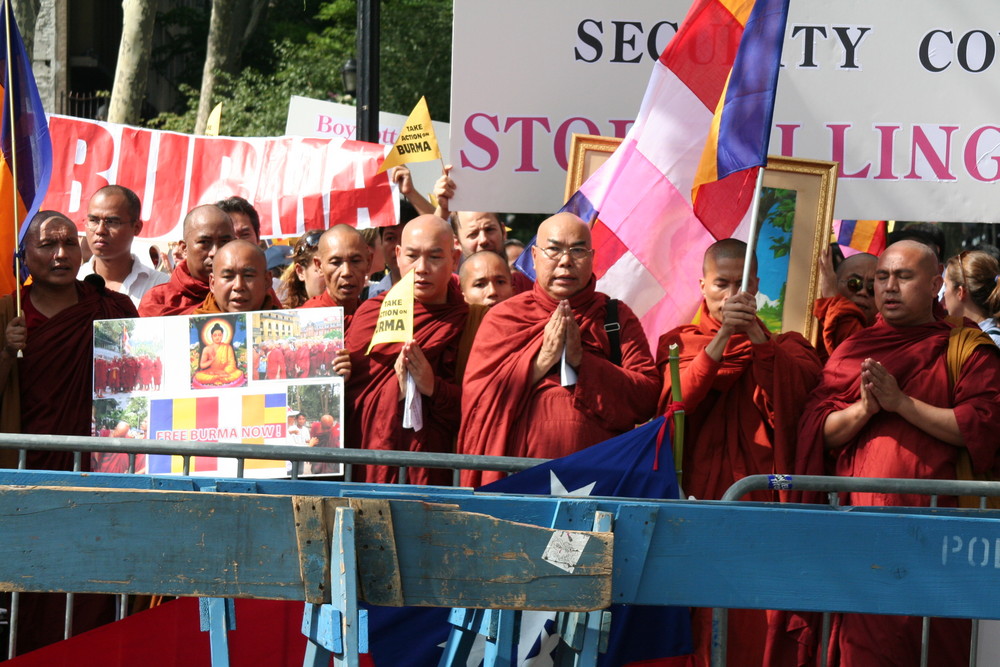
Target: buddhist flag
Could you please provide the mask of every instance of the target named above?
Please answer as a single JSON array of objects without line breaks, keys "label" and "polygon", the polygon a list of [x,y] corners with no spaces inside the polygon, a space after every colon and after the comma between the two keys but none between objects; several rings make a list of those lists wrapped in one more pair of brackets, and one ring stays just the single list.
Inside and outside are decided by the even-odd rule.
[{"label": "buddhist flag", "polygon": [[842,220],[835,223],[837,243],[842,246],[846,246],[855,250],[877,256],[886,248],[888,221],[872,220]]},{"label": "buddhist flag", "polygon": [[207,136],[219,136],[223,103],[219,102],[210,113],[206,123],[205,134]]},{"label": "buddhist flag", "polygon": [[614,154],[581,187],[563,208],[593,223],[594,269],[600,291],[625,301],[640,318],[652,346],[668,329],[690,322],[701,300],[698,282],[704,250],[716,240],[729,237],[746,238],[757,170],[765,161],[789,0],[695,0],[680,28],[656,63],[635,123]]},{"label": "buddhist flag", "polygon": [[[0,131],[0,266],[12,268],[15,245],[20,249],[25,230],[25,224],[39,209],[49,184],[52,166],[52,150],[46,117],[27,55],[16,25],[10,0],[2,0],[3,24],[0,28],[3,91],[2,127]],[[13,269],[0,269],[0,295],[12,292],[15,286]]]},{"label": "buddhist flag", "polygon": [[374,334],[366,353],[369,355],[374,345],[382,343],[405,342],[413,338],[414,282],[414,272],[411,270],[397,283],[391,288],[382,302]]},{"label": "buddhist flag", "polygon": [[422,162],[442,158],[432,124],[425,97],[421,98],[409,116],[396,142],[377,173],[381,173],[390,168],[412,162]]}]

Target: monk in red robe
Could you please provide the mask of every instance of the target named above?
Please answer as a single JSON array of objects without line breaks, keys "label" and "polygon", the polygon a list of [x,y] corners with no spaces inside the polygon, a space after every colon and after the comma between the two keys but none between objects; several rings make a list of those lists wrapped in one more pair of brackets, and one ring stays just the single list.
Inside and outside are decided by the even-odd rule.
[{"label": "monk in red robe", "polygon": [[[996,346],[970,321],[949,321],[936,318],[933,306],[942,282],[935,253],[926,246],[913,241],[898,241],[880,256],[875,274],[875,299],[879,314],[876,323],[861,336],[853,336],[834,351],[810,399],[801,423],[800,441],[820,444],[836,456],[835,469],[837,475],[872,477],[927,479],[956,479],[956,468],[963,457],[975,474],[992,470],[997,450],[996,432],[1000,431],[1000,358]],[[831,645],[831,665],[919,665],[921,618],[913,617],[845,614],[835,616]],[[933,619],[930,624],[929,665],[964,665],[969,661],[970,625],[966,619]],[[928,506],[928,496],[853,492],[844,499],[848,505]],[[957,498],[938,497],[939,506],[956,506]]]},{"label": "monk in red robe", "polygon": [[[463,418],[458,447],[461,453],[559,458],[619,434],[653,417],[661,381],[641,325],[627,305],[617,302],[621,363],[612,362],[613,348],[605,329],[609,298],[595,290],[590,228],[570,213],[559,213],[540,224],[533,250],[537,276],[533,289],[491,307],[484,318],[470,354],[463,382]],[[500,478],[499,472],[463,471],[462,485],[475,486]]]},{"label": "monk in red robe", "polygon": [[813,314],[817,319],[819,329],[816,348],[821,360],[825,362],[836,347],[850,336],[873,324],[877,313],[874,301],[874,275],[877,257],[866,253],[859,253],[846,258],[834,269],[832,265],[831,254],[828,247],[822,256],[820,264],[820,291],[822,296],[814,302]]},{"label": "monk in red robe", "polygon": [[203,302],[209,293],[209,277],[215,255],[222,246],[236,238],[233,224],[228,215],[214,205],[203,205],[192,209],[183,221],[183,240],[178,243],[186,259],[177,264],[169,282],[156,286],[143,296],[138,309],[141,316],[146,317],[189,314]]},{"label": "monk in red robe", "polygon": [[[756,257],[752,260],[747,292],[741,291],[747,244],[730,238],[711,245],[705,253],[701,286],[704,298],[696,325],[684,325],[663,335],[658,342],[657,363],[666,377],[659,410],[669,407],[672,387],[667,365],[670,345],[678,344],[684,405],[688,422],[682,469],[684,493],[705,500],[718,500],[732,484],[747,475],[796,472],[822,474],[822,449],[804,455],[812,468],[798,469],[795,431],[807,394],[816,384],[822,366],[810,344],[797,332],[772,335],[756,315]],[[729,665],[763,665],[768,613],[762,610],[734,610],[729,613]],[[696,657],[700,664],[709,664],[712,613],[707,609],[695,609],[693,623]],[[776,492],[754,492],[751,499],[773,501],[780,499]]]},{"label": "monk in red robe", "polygon": [[267,351],[267,362],[266,379],[284,379],[287,377],[286,372],[286,362],[284,353],[278,343],[265,343],[265,348]]},{"label": "monk in red robe", "polygon": [[[32,284],[21,288],[23,315],[17,316],[14,294],[0,298],[0,324],[4,333],[0,355],[0,386],[3,392],[0,410],[0,428],[9,433],[19,433],[90,436],[91,432],[93,378],[93,324],[94,320],[138,317],[130,297],[76,280],[82,257],[76,225],[62,214],[44,210],[33,217],[24,236],[25,264],[32,277]],[[18,650],[23,653],[62,639],[64,596],[24,593],[21,598]],[[74,635],[114,620],[114,596],[78,595],[74,597]],[[73,453],[29,451],[26,466],[39,469],[72,470]],[[0,451],[3,467],[16,468],[16,451]],[[89,470],[90,453],[82,454],[82,470]],[[19,349],[24,357],[17,358]]]},{"label": "monk in red robe", "polygon": [[371,250],[361,235],[356,229],[345,224],[338,224],[328,230],[321,236],[315,253],[312,259],[314,264],[323,274],[326,288],[323,293],[306,301],[300,308],[329,307],[341,306],[344,310],[344,327],[346,332],[349,327],[360,302],[361,294],[366,285],[368,270],[371,263]]},{"label": "monk in red robe", "polygon": [[227,244],[216,253],[209,276],[209,292],[201,303],[193,310],[193,314],[200,314],[270,310],[280,307],[275,302],[270,293],[270,277],[264,252],[256,245],[244,240],[236,240]]},{"label": "monk in red robe", "polygon": [[[53,211],[44,211],[34,217],[25,236],[25,263],[32,276],[32,284],[22,288],[23,316],[17,318],[14,296],[3,297],[4,346],[0,356],[0,384],[3,388],[3,428],[4,432],[64,435],[90,435],[91,409],[93,386],[93,320],[137,317],[129,297],[76,280],[82,257],[75,225],[64,216]],[[72,470],[72,452],[36,452],[28,454],[28,468]],[[23,350],[23,358],[17,359],[17,350]],[[83,456],[85,469],[89,457]]]},{"label": "monk in red robe", "polygon": [[[352,375],[346,386],[347,419],[345,425],[345,446],[388,450],[441,452],[452,451],[460,415],[460,391],[454,380],[458,343],[468,310],[460,291],[451,279],[458,257],[449,223],[435,216],[426,214],[411,220],[404,228],[396,254],[402,276],[414,271],[413,339],[405,343],[380,343],[366,355],[386,292],[361,304],[346,335],[345,346],[350,355]],[[407,373],[411,376],[421,397],[422,429],[403,429],[403,399]],[[451,475],[447,470],[409,468],[408,482],[420,484],[449,484]],[[361,472],[367,482],[397,482],[398,469],[384,466],[370,466]]]}]

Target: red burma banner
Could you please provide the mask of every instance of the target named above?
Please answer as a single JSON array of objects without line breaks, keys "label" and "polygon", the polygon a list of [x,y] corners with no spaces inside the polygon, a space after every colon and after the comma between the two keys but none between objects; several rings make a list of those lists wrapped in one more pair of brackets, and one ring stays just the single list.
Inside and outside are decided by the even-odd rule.
[{"label": "red burma banner", "polygon": [[193,207],[237,195],[249,200],[260,214],[262,237],[295,236],[312,229],[325,229],[340,222],[360,227],[394,225],[398,217],[387,173],[377,173],[386,151],[384,146],[351,140],[291,137],[249,138],[196,136],[53,115],[48,118],[53,150],[52,178],[41,208],[61,211],[82,226],[90,196],[101,187],[114,183],[134,190],[142,201],[143,238],[180,239],[182,218]]}]

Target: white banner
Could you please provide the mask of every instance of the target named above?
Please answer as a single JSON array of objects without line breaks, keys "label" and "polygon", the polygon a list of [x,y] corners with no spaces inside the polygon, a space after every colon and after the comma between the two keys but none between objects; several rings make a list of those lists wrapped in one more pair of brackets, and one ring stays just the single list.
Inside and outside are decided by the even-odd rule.
[{"label": "white banner", "polygon": [[[290,97],[285,135],[319,138],[355,139],[358,109],[354,106],[298,96]],[[416,189],[426,196],[432,191],[435,183],[441,174],[441,162],[435,161],[408,164]],[[407,117],[403,115],[379,112],[379,143],[391,146],[397,139]],[[450,152],[449,134],[451,124],[432,121],[442,156],[446,159]],[[432,120],[436,112],[440,116],[444,111],[431,109]]]},{"label": "white banner", "polygon": [[607,0],[509,0],[500,4],[473,0],[456,0],[454,6],[451,161],[457,190],[452,210],[475,210],[550,213],[561,207],[565,183],[566,155],[572,133],[624,136],[635,118],[654,62],[687,12],[691,0],[611,2]]},{"label": "white banner", "polygon": [[[967,221],[995,221],[995,184],[1000,178],[1000,122],[994,117],[1000,101],[1000,14],[995,3],[972,0],[882,0],[791,0],[770,153],[842,162],[835,216],[840,218]],[[637,0],[628,3],[588,0],[569,2],[514,0],[501,4],[456,0],[452,91],[453,161],[458,191],[453,208],[548,213],[562,205],[567,147],[572,132],[623,136],[639,107],[655,55],[663,48],[690,7],[689,0]],[[483,49],[482,35],[508,35],[518,48]]]},{"label": "white banner", "polygon": [[895,0],[891,2],[795,0],[791,4],[770,152],[841,162],[835,216],[841,218],[976,222],[1000,220],[996,205],[1000,175],[1000,61],[997,57],[1000,38],[1000,4],[971,0]]}]

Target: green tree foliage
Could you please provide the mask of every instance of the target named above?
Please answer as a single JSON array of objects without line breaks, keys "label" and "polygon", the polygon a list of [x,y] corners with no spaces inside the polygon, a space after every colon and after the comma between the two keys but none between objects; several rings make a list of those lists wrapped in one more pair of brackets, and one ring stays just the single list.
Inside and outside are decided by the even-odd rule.
[{"label": "green tree foliage", "polygon": [[[213,103],[224,102],[220,134],[232,136],[273,136],[283,134],[290,96],[297,95],[320,99],[337,99],[344,95],[340,68],[356,52],[356,0],[275,0],[256,34],[251,37],[244,50],[239,74],[220,76]],[[447,121],[450,110],[451,27],[451,0],[395,0],[381,4],[381,70],[380,103],[382,110],[407,115],[422,95],[426,95],[433,119]],[[204,58],[208,13],[199,19],[191,10],[158,18],[175,20],[176,40],[153,55],[155,63],[163,63],[170,54],[191,53],[191,59]],[[148,124],[152,127],[184,132],[192,132],[198,103],[199,70],[194,66],[182,70],[175,82],[184,97],[183,109],[161,114]]]}]

